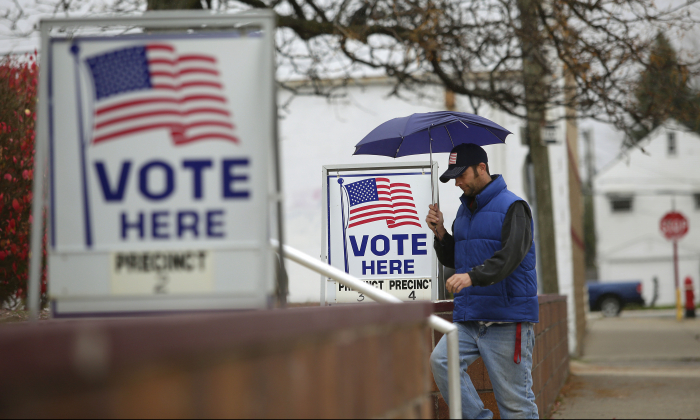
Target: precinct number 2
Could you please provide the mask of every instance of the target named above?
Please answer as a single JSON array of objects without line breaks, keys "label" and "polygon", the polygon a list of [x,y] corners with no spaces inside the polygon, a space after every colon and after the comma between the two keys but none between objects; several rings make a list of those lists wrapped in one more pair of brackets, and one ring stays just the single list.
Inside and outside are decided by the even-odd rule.
[{"label": "precinct number 2", "polygon": [[157,295],[207,293],[213,291],[213,252],[206,250],[184,250],[182,251],[156,251],[118,252],[112,253],[112,265],[111,278],[112,294],[119,295]]}]

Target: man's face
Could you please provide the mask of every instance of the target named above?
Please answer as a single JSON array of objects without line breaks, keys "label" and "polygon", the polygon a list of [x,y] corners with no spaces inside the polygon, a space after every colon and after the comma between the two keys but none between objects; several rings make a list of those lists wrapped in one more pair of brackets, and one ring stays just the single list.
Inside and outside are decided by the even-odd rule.
[{"label": "man's face", "polygon": [[473,167],[468,167],[459,177],[455,178],[455,185],[461,189],[466,196],[471,197],[475,196],[479,191],[481,187],[479,180],[475,175],[475,171]]}]

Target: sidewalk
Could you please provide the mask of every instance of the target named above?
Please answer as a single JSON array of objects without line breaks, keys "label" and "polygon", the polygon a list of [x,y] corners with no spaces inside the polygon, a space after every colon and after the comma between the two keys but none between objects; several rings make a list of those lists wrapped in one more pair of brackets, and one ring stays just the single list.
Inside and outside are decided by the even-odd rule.
[{"label": "sidewalk", "polygon": [[671,311],[629,311],[617,318],[601,318],[593,316],[589,320],[588,332],[582,359],[571,362],[571,378],[561,393],[559,409],[552,415],[552,419],[587,418],[696,418],[700,415],[700,319],[677,322]]}]

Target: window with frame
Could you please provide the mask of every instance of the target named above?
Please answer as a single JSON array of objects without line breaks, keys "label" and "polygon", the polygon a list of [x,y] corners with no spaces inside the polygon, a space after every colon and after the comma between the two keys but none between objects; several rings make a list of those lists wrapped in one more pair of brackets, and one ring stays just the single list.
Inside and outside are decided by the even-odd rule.
[{"label": "window with frame", "polygon": [[676,133],[672,132],[668,132],[670,133],[667,133],[667,152],[668,156],[676,156],[677,154],[677,150]]},{"label": "window with frame", "polygon": [[608,196],[611,206],[612,212],[616,213],[631,212],[633,209],[633,195],[628,195],[612,194]]}]

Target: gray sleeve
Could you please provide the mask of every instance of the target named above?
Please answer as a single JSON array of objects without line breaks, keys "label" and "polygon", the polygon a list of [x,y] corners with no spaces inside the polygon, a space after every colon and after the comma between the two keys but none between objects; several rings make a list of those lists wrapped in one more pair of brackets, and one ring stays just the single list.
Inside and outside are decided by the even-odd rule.
[{"label": "gray sleeve", "polygon": [[494,255],[479,266],[475,267],[469,272],[473,286],[488,286],[501,281],[507,277],[517,268],[529,251],[532,244],[532,231],[531,226],[532,216],[528,205],[523,201],[518,201],[511,205],[505,217],[502,229],[502,248],[494,253]]}]

